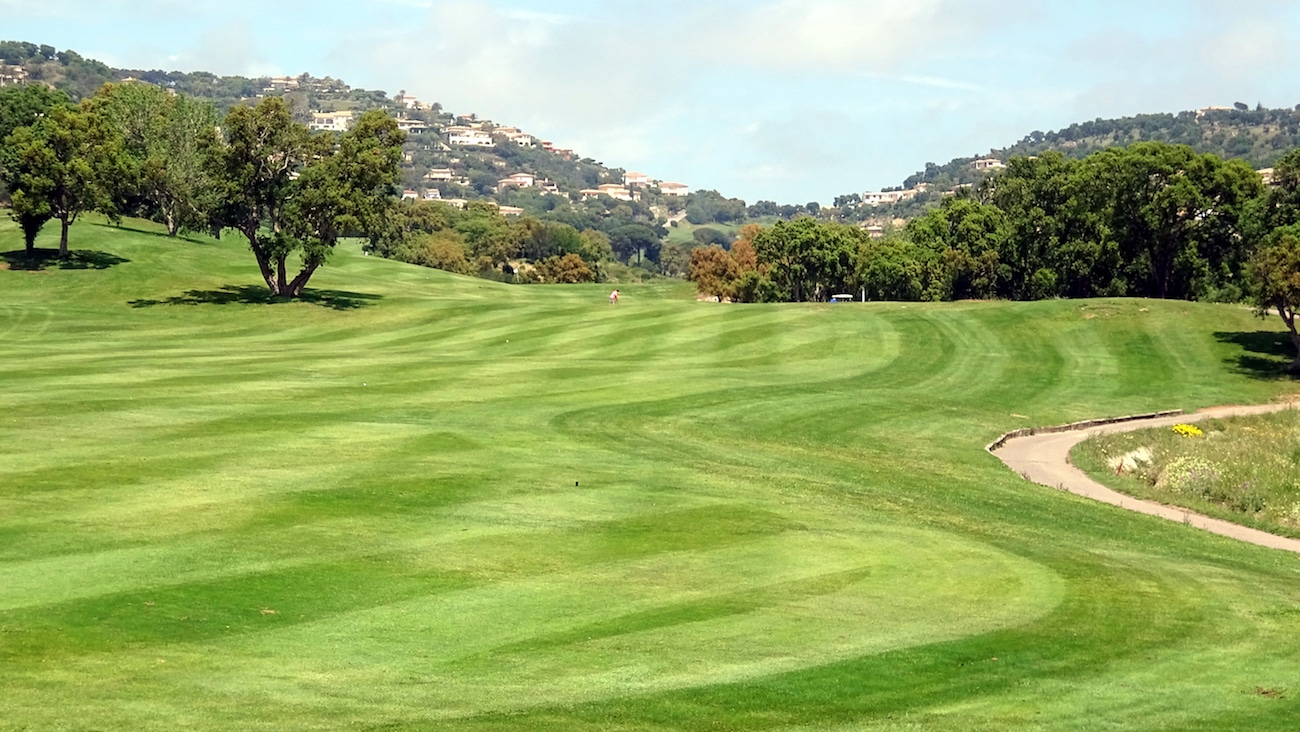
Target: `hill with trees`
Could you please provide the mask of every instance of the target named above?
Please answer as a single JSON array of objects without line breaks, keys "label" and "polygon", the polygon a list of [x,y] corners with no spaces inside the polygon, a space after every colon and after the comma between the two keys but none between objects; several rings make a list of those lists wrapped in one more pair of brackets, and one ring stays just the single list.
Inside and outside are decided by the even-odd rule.
[{"label": "hill with trees", "polygon": [[850,193],[836,198],[836,205],[847,220],[864,220],[868,218],[912,218],[937,205],[944,195],[960,187],[979,185],[999,167],[980,168],[976,161],[993,160],[1003,163],[1017,157],[1029,157],[1055,151],[1070,159],[1082,159],[1098,151],[1145,142],[1159,142],[1187,146],[1197,153],[1212,154],[1224,160],[1239,160],[1256,169],[1270,168],[1289,151],[1300,147],[1300,105],[1292,109],[1270,109],[1238,103],[1231,107],[1212,107],[1176,113],[1145,114],[1115,119],[1099,119],[1073,124],[1062,130],[1050,132],[1034,131],[1014,144],[979,155],[955,158],[944,164],[927,163],[924,169],[905,179],[897,191],[925,190],[900,202],[881,206],[861,206],[862,194]]}]

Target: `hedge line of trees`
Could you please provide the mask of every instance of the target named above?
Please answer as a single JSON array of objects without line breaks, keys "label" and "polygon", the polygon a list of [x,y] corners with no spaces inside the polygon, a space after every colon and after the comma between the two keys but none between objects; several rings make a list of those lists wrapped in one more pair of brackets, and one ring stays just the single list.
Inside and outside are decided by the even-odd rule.
[{"label": "hedge line of trees", "polygon": [[577,283],[598,281],[614,257],[610,236],[596,229],[579,230],[565,223],[541,221],[531,217],[508,218],[501,215],[497,206],[489,201],[470,201],[462,211],[444,203],[404,201],[389,213],[384,234],[372,242],[370,250],[385,257],[462,274],[527,283]]}]

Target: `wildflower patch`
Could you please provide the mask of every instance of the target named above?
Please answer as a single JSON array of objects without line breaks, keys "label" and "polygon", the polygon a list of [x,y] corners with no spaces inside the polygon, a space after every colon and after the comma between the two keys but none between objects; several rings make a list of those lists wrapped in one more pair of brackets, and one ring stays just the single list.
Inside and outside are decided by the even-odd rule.
[{"label": "wildflower patch", "polygon": [[1285,535],[1300,536],[1300,410],[1290,410],[1269,415],[1206,420],[1200,422],[1096,437],[1076,447],[1077,464],[1111,487],[1134,496],[1183,507],[1193,511]]}]

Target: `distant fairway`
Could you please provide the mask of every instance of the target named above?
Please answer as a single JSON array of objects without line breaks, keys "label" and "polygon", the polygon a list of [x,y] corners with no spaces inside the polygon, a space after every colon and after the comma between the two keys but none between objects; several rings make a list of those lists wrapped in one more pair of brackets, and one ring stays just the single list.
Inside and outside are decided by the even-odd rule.
[{"label": "distant fairway", "polygon": [[[736,306],[696,303],[689,285],[629,286],[613,307],[603,286],[510,287],[342,252],[313,279],[315,303],[264,303],[252,257],[238,241],[172,242],[152,232],[78,224],[72,248],[105,252],[104,268],[0,272],[0,729],[932,730],[1296,729],[1300,703],[1300,560],[1024,483],[981,447],[1012,428],[1165,408],[1263,402],[1295,387],[1261,372],[1279,356],[1242,351],[1275,325],[1237,307],[1142,301]],[[0,222],[0,252],[22,248],[16,226]]]}]

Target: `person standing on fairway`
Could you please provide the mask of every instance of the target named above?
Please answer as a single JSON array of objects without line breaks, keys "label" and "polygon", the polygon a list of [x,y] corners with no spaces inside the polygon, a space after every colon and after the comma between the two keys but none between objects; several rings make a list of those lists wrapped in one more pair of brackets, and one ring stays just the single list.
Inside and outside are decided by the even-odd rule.
[{"label": "person standing on fairway", "polygon": [[609,297],[609,301],[611,305],[616,305],[618,301],[620,292],[616,289],[610,293]]}]

